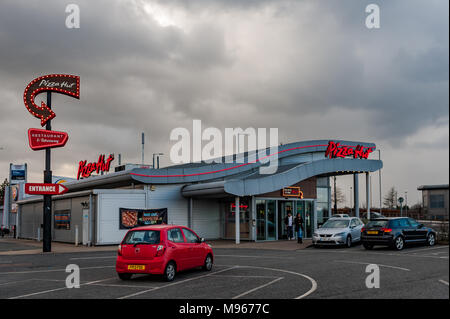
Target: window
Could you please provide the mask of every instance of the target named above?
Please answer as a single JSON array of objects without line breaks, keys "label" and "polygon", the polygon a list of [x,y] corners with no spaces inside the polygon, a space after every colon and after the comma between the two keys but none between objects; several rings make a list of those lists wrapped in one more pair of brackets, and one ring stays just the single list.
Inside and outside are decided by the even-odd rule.
[{"label": "window", "polygon": [[317,187],[317,202],[328,203],[328,187]]},{"label": "window", "polygon": [[411,227],[407,219],[405,218],[401,219],[398,220],[399,224],[399,227],[402,228],[407,228]]},{"label": "window", "polygon": [[199,238],[192,232],[190,230],[186,229],[183,228],[183,232],[186,238],[186,241],[189,243],[197,243],[199,242]]},{"label": "window", "polygon": [[138,243],[149,244],[158,244],[160,241],[160,231],[147,230],[145,231],[134,231],[128,232],[125,238],[124,239],[123,244],[134,244]]},{"label": "window", "polygon": [[168,240],[175,243],[184,243],[184,239],[180,229],[179,228],[176,228],[168,230]]},{"label": "window", "polygon": [[444,208],[444,195],[430,195],[430,208]]},{"label": "window", "polygon": [[358,226],[358,223],[356,219],[352,219],[351,224],[352,227],[354,227]]},{"label": "window", "polygon": [[349,221],[347,220],[329,219],[328,221],[323,224],[322,228],[345,228],[349,226]]},{"label": "window", "polygon": [[374,221],[370,221],[366,226],[366,228],[377,227],[387,227],[385,226],[389,223],[388,222],[387,220],[378,220]]},{"label": "window", "polygon": [[388,227],[394,228],[398,228],[400,227],[399,220],[393,220],[390,222],[390,226]]},{"label": "window", "polygon": [[418,222],[410,218],[408,218],[408,220],[412,227],[416,227],[420,224]]}]

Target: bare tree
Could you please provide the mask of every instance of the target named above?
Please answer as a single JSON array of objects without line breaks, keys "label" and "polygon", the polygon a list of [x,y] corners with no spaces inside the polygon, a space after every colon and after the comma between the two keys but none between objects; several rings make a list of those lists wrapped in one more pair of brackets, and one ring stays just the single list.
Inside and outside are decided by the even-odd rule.
[{"label": "bare tree", "polygon": [[396,208],[397,200],[397,192],[394,187],[391,187],[386,195],[385,195],[383,203],[386,208],[393,209],[395,206]]},{"label": "bare tree", "polygon": [[0,205],[3,205],[4,197],[5,193],[5,189],[9,184],[7,179],[5,178],[4,182],[1,184],[0,185]]},{"label": "bare tree", "polygon": [[334,207],[335,201],[335,194],[336,192],[336,203],[339,204],[345,203],[346,198],[345,197],[344,193],[340,187],[336,187],[335,192],[333,190],[331,195],[332,199],[332,204]]}]

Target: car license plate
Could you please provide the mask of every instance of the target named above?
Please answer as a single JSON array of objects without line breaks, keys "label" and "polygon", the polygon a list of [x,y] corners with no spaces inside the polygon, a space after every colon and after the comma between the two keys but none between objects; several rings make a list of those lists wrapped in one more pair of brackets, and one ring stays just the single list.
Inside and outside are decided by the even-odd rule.
[{"label": "car license plate", "polygon": [[377,235],[378,233],[378,231],[367,231],[367,234],[372,235]]},{"label": "car license plate", "polygon": [[145,270],[145,265],[128,265],[128,270]]}]

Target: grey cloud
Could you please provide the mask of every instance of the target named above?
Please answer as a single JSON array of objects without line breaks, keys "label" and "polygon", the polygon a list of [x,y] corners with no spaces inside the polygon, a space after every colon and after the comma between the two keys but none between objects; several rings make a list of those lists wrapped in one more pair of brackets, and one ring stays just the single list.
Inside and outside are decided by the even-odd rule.
[{"label": "grey cloud", "polygon": [[[423,127],[431,127],[443,118],[448,118],[448,2],[380,1],[382,25],[380,30],[368,30],[365,26],[365,6],[373,1],[242,1],[235,0],[147,1],[77,1],[81,10],[81,29],[71,30],[64,28],[66,2],[49,1],[3,1],[0,5],[0,107],[3,115],[0,119],[2,138],[0,142],[8,151],[0,151],[0,167],[4,170],[10,161],[26,160],[33,163],[37,172],[41,171],[42,154],[32,152],[26,145],[26,128],[39,126],[38,120],[29,115],[21,100],[24,88],[34,77],[54,72],[81,75],[81,97],[80,101],[54,94],[53,103],[57,115],[53,123],[54,129],[68,130],[70,137],[67,147],[55,152],[55,167],[62,175],[67,165],[73,165],[79,158],[73,154],[95,157],[98,152],[121,152],[128,161],[140,161],[139,139],[141,130],[146,132],[149,144],[146,152],[168,151],[170,147],[169,136],[171,129],[181,126],[191,127],[192,119],[202,119],[204,126],[227,127],[278,127],[283,140],[293,141],[314,138],[340,137],[345,139],[368,140],[395,148]],[[142,9],[148,2],[183,12],[190,27],[162,26]],[[442,141],[428,149],[441,148]]]}]

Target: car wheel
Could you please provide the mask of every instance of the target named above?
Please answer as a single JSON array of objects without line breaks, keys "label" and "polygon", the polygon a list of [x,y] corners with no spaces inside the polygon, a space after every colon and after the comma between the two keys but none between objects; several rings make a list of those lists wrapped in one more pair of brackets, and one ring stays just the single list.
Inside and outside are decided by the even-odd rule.
[{"label": "car wheel", "polygon": [[368,250],[369,250],[373,249],[373,245],[368,243],[363,243],[363,247]]},{"label": "car wheel", "polygon": [[427,237],[427,242],[428,246],[434,246],[436,241],[435,239],[435,235],[432,233],[430,233]]},{"label": "car wheel", "polygon": [[130,273],[118,273],[119,278],[122,280],[130,280],[132,276],[132,274]]},{"label": "car wheel", "polygon": [[399,236],[395,239],[393,247],[397,250],[402,250],[404,247],[404,241],[403,237]]},{"label": "car wheel", "polygon": [[164,273],[164,279],[167,281],[173,281],[175,277],[176,271],[176,267],[174,262],[170,261],[166,266]]},{"label": "car wheel", "polygon": [[350,235],[348,235],[346,239],[346,244],[345,244],[347,248],[350,248],[352,244],[352,239]]},{"label": "car wheel", "polygon": [[203,268],[205,271],[211,271],[213,264],[212,258],[210,254],[208,254],[205,259],[205,260]]}]

